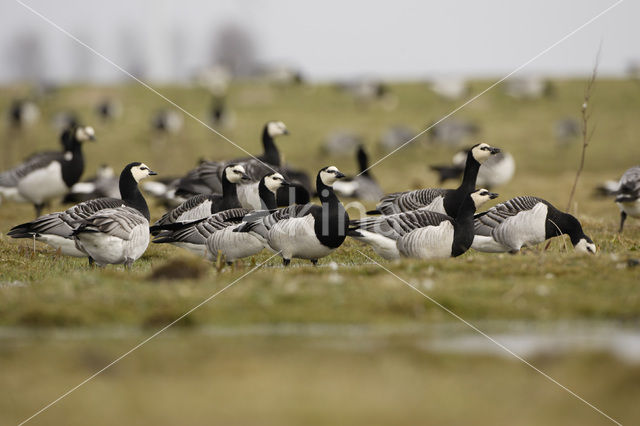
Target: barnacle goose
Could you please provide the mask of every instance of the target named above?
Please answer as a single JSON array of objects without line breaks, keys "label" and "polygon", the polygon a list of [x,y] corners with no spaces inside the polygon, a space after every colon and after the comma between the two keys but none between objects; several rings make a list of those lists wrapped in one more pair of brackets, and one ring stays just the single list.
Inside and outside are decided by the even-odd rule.
[{"label": "barnacle goose", "polygon": [[356,156],[359,167],[360,174],[354,177],[349,177],[336,181],[333,186],[334,191],[340,196],[355,198],[365,201],[370,201],[374,202],[380,199],[384,193],[373,177],[368,169],[368,157],[363,145],[360,145],[357,150]]},{"label": "barnacle goose", "polygon": [[77,257],[86,257],[87,253],[79,250],[74,241],[73,234],[78,225],[78,221],[85,219],[102,210],[126,206],[133,208],[140,212],[144,217],[149,218],[149,210],[144,198],[138,189],[138,183],[148,176],[157,174],[141,162],[133,162],[124,167],[119,177],[119,190],[122,195],[122,199],[116,198],[100,198],[87,201],[74,206],[62,212],[51,213],[40,217],[33,221],[16,226],[7,234],[14,238],[33,238],[61,251],[65,255]]},{"label": "barnacle goose", "polygon": [[[74,184],[78,181],[84,170],[84,159],[82,151],[82,142],[89,140],[95,140],[95,135],[92,127],[75,126],[66,130],[62,135],[63,144],[65,148],[64,152],[57,153],[53,155],[45,155],[34,157],[19,166],[0,175],[0,188],[9,188],[16,187],[18,196],[34,204],[36,211],[36,217],[40,216],[44,205],[53,199],[65,195]],[[1,193],[7,193],[6,189],[0,189]]]},{"label": "barnacle goose", "polygon": [[151,228],[151,232],[154,236],[166,225],[178,222],[188,222],[205,218],[214,213],[229,209],[241,207],[237,194],[237,184],[244,180],[248,180],[244,167],[238,164],[233,164],[225,167],[223,172],[222,181],[222,195],[216,194],[206,195],[202,194],[191,197],[177,207],[165,213]]},{"label": "barnacle goose", "polygon": [[32,101],[21,99],[16,99],[11,104],[9,112],[9,118],[11,125],[15,128],[19,128],[29,126],[37,122],[40,116],[40,111],[37,105]]},{"label": "barnacle goose", "polygon": [[160,132],[174,133],[178,133],[182,129],[184,122],[184,118],[181,113],[173,110],[160,110],[153,116],[151,122],[152,128]]},{"label": "barnacle goose", "polygon": [[636,218],[640,218],[640,166],[634,166],[626,171],[620,179],[615,201],[621,211],[620,216],[621,215],[619,232],[622,232],[625,220],[629,216]]},{"label": "barnacle goose", "polygon": [[[265,242],[256,238],[253,234],[232,232],[236,225],[251,211],[243,208],[236,208],[227,210],[214,214],[203,220],[193,222],[172,224],[163,229],[153,241],[155,243],[169,243],[186,249],[194,253],[212,260],[217,257],[219,251],[223,255],[227,263],[231,263],[237,259],[253,255],[265,248]],[[276,201],[275,194],[279,188],[288,185],[281,174],[275,173],[262,178],[260,184],[260,193],[265,215],[276,208]]]},{"label": "barnacle goose", "polygon": [[560,211],[548,202],[540,198],[529,196],[521,196],[509,200],[493,207],[487,211],[475,216],[475,235],[472,246],[475,250],[487,252],[517,252],[524,246],[531,246],[551,238],[565,234],[569,236],[576,251],[595,254],[597,249],[591,238],[584,234],[581,224],[574,216]]},{"label": "barnacle goose", "polygon": [[341,245],[345,240],[349,222],[349,216],[333,190],[332,186],[336,181],[345,176],[334,166],[329,166],[321,169],[316,177],[316,187],[319,198],[322,205],[309,204],[301,205],[294,205],[280,209],[264,218],[261,212],[256,213],[257,219],[250,214],[245,218],[245,222],[234,230],[238,232],[251,232],[257,237],[265,240],[271,249],[282,257],[284,266],[288,266],[292,258],[308,259],[315,265],[320,258],[328,255]]},{"label": "barnacle goose", "polygon": [[377,210],[369,213],[394,214],[423,208],[456,218],[459,209],[466,196],[475,189],[477,176],[481,165],[491,156],[499,153],[500,149],[492,147],[485,143],[481,143],[472,147],[467,155],[462,184],[456,189],[447,189],[433,188],[401,192],[389,194],[383,197],[378,205]]},{"label": "barnacle goose", "polygon": [[[485,162],[481,164],[476,181],[477,186],[491,189],[505,184],[511,180],[515,172],[515,162],[513,156],[507,152],[502,151],[488,158]],[[450,179],[457,179],[463,173],[468,152],[468,150],[456,153],[453,158],[452,165],[448,166],[444,165],[438,165],[429,167],[438,173],[439,177],[439,183],[441,184]]]},{"label": "barnacle goose", "polygon": [[95,113],[105,122],[114,119],[118,117],[122,114],[122,105],[117,101],[108,98],[104,98],[98,103],[95,108]]},{"label": "barnacle goose", "polygon": [[386,259],[397,259],[403,257],[426,259],[456,257],[466,252],[471,246],[474,239],[474,214],[478,206],[483,204],[490,199],[495,198],[499,195],[484,189],[480,189],[465,195],[455,219],[443,214],[426,210],[418,210],[380,217],[371,217],[351,222],[348,236],[371,245],[376,253]]},{"label": "barnacle goose", "polygon": [[109,197],[112,198],[120,198],[119,185],[119,179],[115,174],[113,168],[107,165],[103,164],[98,169],[95,176],[81,182],[74,184],[67,195],[63,198],[63,203],[77,203],[97,198]]}]

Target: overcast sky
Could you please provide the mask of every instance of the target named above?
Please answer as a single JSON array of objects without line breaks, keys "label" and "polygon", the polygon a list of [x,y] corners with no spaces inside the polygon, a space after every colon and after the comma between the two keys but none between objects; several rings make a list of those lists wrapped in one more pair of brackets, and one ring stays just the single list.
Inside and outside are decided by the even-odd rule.
[{"label": "overcast sky", "polygon": [[[168,81],[183,77],[194,69],[211,63],[213,34],[226,23],[235,22],[252,36],[259,59],[265,63],[282,63],[297,67],[313,80],[342,79],[364,75],[390,79],[411,79],[445,75],[468,76],[499,76],[509,72],[613,4],[616,0],[547,0],[525,1],[493,0],[427,1],[413,0],[367,1],[325,0],[317,2],[292,0],[55,0],[23,0],[29,5],[121,65],[143,64],[148,79],[155,81]],[[602,40],[601,75],[622,75],[631,60],[640,61],[640,24],[640,1],[627,0],[528,66],[523,74],[582,75],[590,73],[598,46]],[[40,40],[42,55],[42,74],[50,80],[68,81],[83,75],[97,81],[112,81],[123,77],[112,66],[93,55],[13,0],[0,0],[0,82],[6,82],[16,77],[15,51],[16,40],[27,33],[35,32]]]}]

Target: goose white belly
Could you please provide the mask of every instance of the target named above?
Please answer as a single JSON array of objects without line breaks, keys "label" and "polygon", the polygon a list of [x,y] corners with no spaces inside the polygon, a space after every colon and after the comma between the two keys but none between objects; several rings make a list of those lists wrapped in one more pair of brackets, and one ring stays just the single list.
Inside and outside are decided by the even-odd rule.
[{"label": "goose white belly", "polygon": [[82,249],[92,257],[98,265],[103,266],[107,264],[121,264],[128,260],[134,261],[141,257],[147,248],[150,240],[148,225],[136,225],[129,234],[129,239],[125,240],[121,238],[103,233],[95,232],[83,232],[77,235],[76,237]]},{"label": "goose white belly", "polygon": [[0,187],[0,203],[4,199],[9,201],[18,202],[24,202],[28,201],[19,193],[18,187]]},{"label": "goose white belly", "polygon": [[392,260],[399,259],[401,256],[397,246],[396,240],[387,237],[376,233],[361,229],[357,232],[362,236],[352,237],[355,239],[366,243],[370,245],[378,255],[388,260]]},{"label": "goose white belly", "polygon": [[35,170],[22,178],[18,183],[17,187],[20,194],[25,198],[35,204],[40,204],[55,198],[65,195],[69,189],[62,178],[61,164],[57,161],[53,161],[46,167]]},{"label": "goose white belly", "polygon": [[436,226],[428,226],[414,230],[401,237],[397,242],[399,252],[405,257],[424,259],[446,258],[451,257],[454,237],[454,227],[452,223],[448,221],[444,221]]},{"label": "goose white belly", "polygon": [[57,235],[45,234],[41,234],[35,239],[46,244],[52,247],[57,250],[59,249],[62,254],[67,256],[76,257],[87,257],[86,253],[78,249],[75,240],[71,238],[67,238]]},{"label": "goose white belly", "polygon": [[[500,251],[517,251],[524,246],[533,246],[546,240],[546,221],[548,209],[546,204],[539,202],[530,210],[522,211],[511,217],[509,217],[493,229],[490,236],[483,238],[474,237],[472,248],[481,251],[497,252]],[[502,246],[505,250],[499,250]],[[490,242],[493,238],[494,243]]]},{"label": "goose white belly", "polygon": [[510,181],[515,172],[515,162],[511,154],[505,153],[501,161],[494,163],[485,162],[480,168],[478,173],[476,187],[491,187],[500,186]]},{"label": "goose white belly", "polygon": [[186,242],[177,241],[175,242],[171,242],[170,244],[175,246],[186,250],[194,254],[211,260],[205,244],[198,244]]},{"label": "goose white belly", "polygon": [[640,199],[629,202],[616,202],[621,211],[624,211],[628,216],[635,217],[640,217]]},{"label": "goose white belly", "polygon": [[250,233],[238,232],[233,232],[234,227],[228,227],[211,234],[207,239],[206,244],[208,255],[210,259],[215,259],[220,251],[227,262],[232,262],[238,259],[254,255],[265,249],[265,244],[257,237]]},{"label": "goose white belly", "polygon": [[251,210],[257,210],[261,209],[261,201],[259,195],[259,182],[254,182],[252,183],[237,185],[237,193],[238,199],[242,207]]},{"label": "goose white belly", "polygon": [[314,228],[314,219],[312,215],[308,215],[300,218],[291,218],[283,220],[275,224],[268,232],[268,241],[271,248],[276,252],[281,252],[282,257],[288,259],[294,258],[309,259],[318,259],[331,253],[334,250],[325,246],[317,239]]}]

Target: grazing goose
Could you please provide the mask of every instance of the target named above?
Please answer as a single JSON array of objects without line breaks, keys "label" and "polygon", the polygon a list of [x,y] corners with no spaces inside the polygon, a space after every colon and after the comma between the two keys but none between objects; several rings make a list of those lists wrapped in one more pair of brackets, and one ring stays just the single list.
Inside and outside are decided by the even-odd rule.
[{"label": "grazing goose", "polygon": [[284,266],[288,266],[292,258],[308,259],[315,265],[320,258],[328,255],[341,245],[346,237],[349,221],[348,214],[334,192],[332,187],[335,181],[345,176],[335,166],[328,166],[320,170],[316,179],[316,188],[322,206],[313,204],[295,205],[280,209],[265,217],[258,211],[254,217],[251,213],[245,218],[246,222],[236,228],[235,232],[251,232],[258,238],[264,240],[274,252],[278,252],[282,256]]},{"label": "grazing goose", "polygon": [[456,257],[466,252],[471,246],[474,239],[474,214],[478,206],[483,204],[490,199],[495,199],[498,195],[484,189],[480,189],[465,195],[456,218],[439,213],[426,210],[416,210],[387,216],[366,218],[352,222],[348,235],[355,239],[371,245],[376,253],[382,257],[389,260],[404,257],[426,259]]},{"label": "grazing goose", "polygon": [[[512,154],[502,151],[488,158],[480,167],[475,185],[491,189],[503,185],[511,180],[515,172],[515,163]],[[439,183],[441,184],[450,179],[458,179],[463,172],[465,167],[465,163],[468,153],[468,151],[461,151],[455,154],[451,166],[439,165],[429,167],[439,174]]]},{"label": "grazing goose", "polygon": [[640,166],[636,166],[627,170],[620,179],[617,194],[615,201],[621,211],[620,216],[621,216],[619,232],[622,233],[625,221],[628,215],[635,218],[640,218]]},{"label": "grazing goose", "polygon": [[368,169],[368,157],[364,148],[361,144],[357,150],[357,161],[359,165],[360,174],[354,177],[347,177],[335,182],[333,186],[334,191],[340,196],[355,198],[365,201],[370,201],[374,202],[380,199],[384,193],[373,177]]},{"label": "grazing goose", "polygon": [[475,222],[475,235],[472,247],[476,250],[486,252],[507,252],[516,253],[524,246],[531,246],[551,238],[565,234],[569,235],[576,251],[595,254],[596,247],[591,238],[584,234],[581,224],[574,216],[560,211],[548,202],[540,198],[528,196],[517,197],[495,206],[485,212],[476,215]]},{"label": "grazing goose", "polygon": [[[204,220],[182,224],[178,223],[167,226],[170,229],[163,229],[153,241],[155,243],[169,243],[186,249],[194,253],[212,260],[217,257],[219,251],[229,264],[237,259],[253,255],[265,248],[265,242],[256,238],[253,234],[232,232],[236,225],[251,211],[243,208],[237,208],[223,211],[212,215]],[[275,195],[278,188],[289,185],[278,172],[264,177],[260,183],[260,188],[262,207],[265,211],[265,216],[270,211],[276,208],[276,200]]]},{"label": "grazing goose", "polygon": [[462,184],[456,189],[436,189],[432,188],[394,193],[385,196],[381,199],[376,211],[370,213],[394,214],[423,208],[427,210],[438,212],[456,218],[458,212],[463,201],[470,192],[474,191],[478,174],[481,164],[491,156],[501,152],[498,148],[492,147],[485,143],[481,143],[472,147],[467,155]]},{"label": "grazing goose", "polygon": [[113,198],[121,198],[119,190],[119,180],[116,176],[113,169],[107,165],[100,165],[95,176],[84,181],[74,184],[67,195],[63,198],[63,203],[77,203],[93,199],[106,197]]},{"label": "grazing goose", "polygon": [[215,194],[209,195],[200,194],[192,197],[175,208],[164,214],[151,228],[151,233],[155,236],[164,226],[178,222],[189,222],[206,218],[215,213],[229,209],[241,207],[237,194],[237,184],[244,180],[248,180],[244,167],[238,164],[233,164],[225,167],[222,178],[222,195]]},{"label": "grazing goose", "polygon": [[124,167],[119,177],[119,190],[122,195],[122,199],[114,198],[102,198],[86,201],[61,212],[57,212],[42,216],[33,221],[16,226],[7,234],[14,238],[33,238],[61,251],[63,255],[78,257],[86,257],[88,254],[78,249],[73,238],[73,232],[77,228],[79,220],[85,219],[101,210],[126,206],[134,208],[147,218],[149,217],[149,210],[144,198],[138,189],[138,182],[146,177],[157,174],[152,171],[143,163],[133,162]]},{"label": "grazing goose", "polygon": [[[18,196],[33,204],[36,210],[36,217],[40,216],[44,205],[51,200],[65,195],[74,184],[78,181],[84,170],[84,159],[82,151],[82,142],[89,140],[95,140],[93,127],[79,127],[68,128],[62,135],[63,144],[65,148],[64,152],[57,153],[53,155],[48,154],[34,157],[17,167],[0,175],[0,188],[7,188],[16,187]],[[0,192],[6,193],[7,189]]]}]

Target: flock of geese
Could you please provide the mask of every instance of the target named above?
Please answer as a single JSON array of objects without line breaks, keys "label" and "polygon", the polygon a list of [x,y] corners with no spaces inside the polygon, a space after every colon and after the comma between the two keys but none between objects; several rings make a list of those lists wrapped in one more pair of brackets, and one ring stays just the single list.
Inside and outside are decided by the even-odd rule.
[{"label": "flock of geese", "polygon": [[[559,210],[544,199],[531,196],[516,197],[479,213],[480,206],[499,195],[476,185],[480,180],[488,186],[513,172],[513,158],[495,147],[480,143],[465,151],[454,165],[455,170],[442,171],[449,178],[463,177],[456,189],[431,188],[384,194],[368,170],[367,156],[363,147],[358,147],[357,158],[361,174],[349,178],[334,166],[324,167],[317,172],[314,185],[305,173],[283,163],[274,139],[289,132],[283,122],[269,121],[262,130],[263,153],[254,157],[203,163],[181,177],[142,183],[143,179],[156,175],[145,163],[133,162],[124,167],[117,181],[117,191],[103,192],[111,195],[85,200],[64,211],[41,215],[43,210],[51,201],[67,195],[78,182],[84,170],[83,143],[95,140],[94,128],[73,124],[61,134],[62,151],[36,153],[18,166],[0,174],[0,197],[5,200],[33,203],[37,219],[14,227],[7,233],[10,237],[37,240],[54,248],[64,255],[88,258],[91,265],[123,264],[128,268],[143,255],[153,237],[153,243],[175,245],[210,260],[223,259],[229,264],[268,249],[280,256],[285,266],[294,258],[309,260],[312,264],[336,250],[349,237],[371,246],[376,253],[386,259],[412,258],[425,259],[456,257],[472,248],[479,251],[516,253],[521,249],[560,235],[568,235],[576,251],[595,254],[596,246],[575,217]],[[625,173],[612,191],[621,210],[621,231],[627,216],[640,217],[640,167],[633,167]],[[351,220],[339,196],[379,202],[367,217]],[[171,208],[159,219],[151,224],[149,208],[140,188],[165,202]],[[481,164],[494,163],[488,175],[480,179]],[[116,182],[115,176],[109,176],[109,182]],[[319,205],[310,201],[316,195]]]}]

